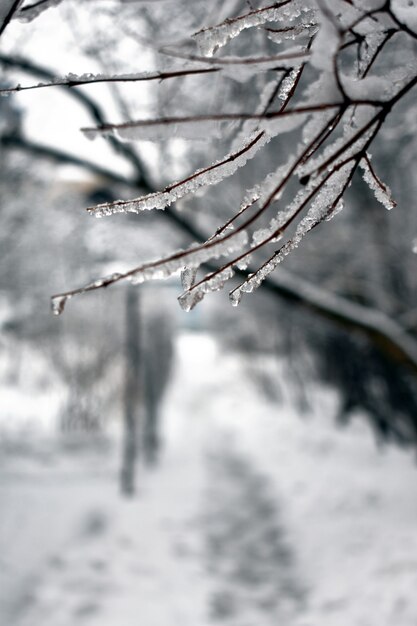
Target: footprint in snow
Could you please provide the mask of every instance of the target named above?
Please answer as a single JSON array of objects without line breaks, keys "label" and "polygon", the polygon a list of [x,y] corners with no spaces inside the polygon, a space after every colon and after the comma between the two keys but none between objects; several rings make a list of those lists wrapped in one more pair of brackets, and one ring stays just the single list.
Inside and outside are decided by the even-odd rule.
[{"label": "footprint in snow", "polygon": [[304,610],[306,592],[297,575],[293,549],[286,538],[281,517],[280,505],[268,478],[258,473],[249,460],[234,450],[224,446],[208,457],[208,480],[209,484],[203,521],[205,538],[205,557],[207,568],[212,580],[213,588],[210,605],[210,615],[213,620],[232,623],[237,626],[262,624],[266,626],[282,623],[290,624],[292,618]]}]

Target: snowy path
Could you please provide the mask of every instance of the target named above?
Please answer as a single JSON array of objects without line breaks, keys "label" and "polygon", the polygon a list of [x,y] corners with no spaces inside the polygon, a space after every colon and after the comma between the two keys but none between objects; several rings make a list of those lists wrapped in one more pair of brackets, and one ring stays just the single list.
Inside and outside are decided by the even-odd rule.
[{"label": "snowy path", "polygon": [[210,600],[212,618],[223,623],[244,624],[249,623],[275,626],[279,623],[288,624],[293,622],[294,616],[302,611],[305,605],[305,592],[294,559],[294,549],[289,543],[281,520],[279,504],[270,481],[254,469],[245,457],[224,444],[215,447],[210,457],[210,480],[205,505],[204,526],[206,541],[206,558],[213,583],[213,589]]},{"label": "snowy path", "polygon": [[376,626],[417,626],[417,471],[408,456],[393,449],[380,454],[361,422],[347,431],[336,431],[329,415],[331,400],[324,398],[322,414],[300,420],[288,399],[278,407],[259,397],[259,391],[238,356],[222,354],[208,337],[193,335],[180,338],[174,378],[166,398],[164,416],[165,449],[160,467],[152,473],[141,473],[139,494],[131,501],[120,500],[117,491],[114,457],[96,457],[93,471],[77,457],[45,467],[34,474],[23,467],[13,473],[5,468],[0,481],[0,626],[70,626],[81,623],[91,626],[204,626],[218,622],[228,626]]},{"label": "snowy path", "polygon": [[81,529],[79,525],[81,520],[93,519],[104,504],[107,493],[103,489],[102,481],[73,479],[67,484],[62,484],[61,477],[42,478],[37,481],[27,478],[13,478],[6,475],[0,483],[0,505],[1,509],[0,530],[0,624],[17,624],[22,614],[30,608],[34,598],[33,594],[45,571],[59,569],[62,560],[55,555],[65,550],[67,544]]}]

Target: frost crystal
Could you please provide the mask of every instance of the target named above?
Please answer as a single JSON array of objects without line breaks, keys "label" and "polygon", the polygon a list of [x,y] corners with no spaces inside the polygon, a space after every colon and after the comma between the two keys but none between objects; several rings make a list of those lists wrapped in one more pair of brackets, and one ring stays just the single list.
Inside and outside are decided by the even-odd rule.
[{"label": "frost crystal", "polygon": [[[341,211],[343,204],[341,197],[354,167],[354,163],[348,163],[333,173],[327,181],[322,186],[306,215],[299,223],[293,236],[278,250],[255,272],[247,280],[230,292],[229,297],[232,305],[237,306],[240,302],[243,293],[250,293],[259,287],[268,276],[283,261],[286,256],[296,248],[304,237],[316,226],[324,220],[328,220]],[[285,217],[292,213],[295,214],[298,208],[302,206],[302,200],[308,193],[303,190],[293,204],[293,208],[290,207]]]},{"label": "frost crystal", "polygon": [[274,8],[267,7],[256,10],[236,18],[227,20],[224,22],[215,26],[203,29],[193,35],[200,49],[201,54],[207,56],[211,56],[220,48],[224,46],[232,39],[238,36],[243,30],[263,25],[268,22],[290,21],[295,19],[300,16],[301,11],[309,11],[308,3],[297,0],[287,0],[279,3],[281,6]]},{"label": "frost crystal", "polygon": [[299,75],[299,70],[298,68],[291,71],[289,75],[286,77],[282,83],[278,96],[282,100],[286,100],[294,86],[295,83]]},{"label": "frost crystal", "polygon": [[240,146],[240,149],[228,154],[221,160],[206,168],[199,170],[184,180],[174,183],[161,192],[152,193],[139,198],[127,201],[120,200],[115,202],[101,204],[87,209],[98,218],[116,213],[137,212],[153,209],[163,209],[183,197],[191,193],[195,193],[201,187],[217,184],[225,178],[231,176],[250,159],[254,157],[258,150],[271,139],[265,132],[259,132],[247,138],[244,144]]},{"label": "frost crystal", "polygon": [[369,155],[361,160],[359,164],[363,171],[363,178],[373,192],[377,200],[388,210],[390,210],[395,207],[397,203],[393,200],[390,188],[381,181],[373,170]]},{"label": "frost crystal", "polygon": [[364,44],[361,48],[361,52],[358,63],[358,73],[360,77],[362,77],[379,46],[382,43],[386,36],[386,33],[382,31],[374,31],[365,36]]},{"label": "frost crystal", "polygon": [[[361,107],[367,111],[358,112],[353,125],[350,119],[343,125],[343,135],[328,145],[322,153],[316,158],[311,158],[303,165],[298,168],[297,172],[299,176],[307,176],[314,175],[329,162],[328,168],[333,169],[348,159],[354,158],[369,142],[372,138],[377,127],[377,122],[370,124],[375,117],[372,107]],[[359,123],[362,128],[358,130]],[[368,125],[367,131],[364,129]]]},{"label": "frost crystal", "polygon": [[318,31],[318,26],[315,22],[314,17],[314,13],[311,13],[307,18],[302,20],[302,23],[295,26],[289,26],[275,29],[273,28],[267,28],[267,35],[270,40],[277,44],[281,44],[286,40],[294,40],[302,36],[310,37],[314,36]]}]

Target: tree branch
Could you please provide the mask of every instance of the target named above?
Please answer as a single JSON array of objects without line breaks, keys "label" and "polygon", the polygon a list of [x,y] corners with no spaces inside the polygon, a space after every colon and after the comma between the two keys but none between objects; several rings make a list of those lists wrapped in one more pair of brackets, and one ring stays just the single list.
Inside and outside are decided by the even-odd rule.
[{"label": "tree branch", "polygon": [[[57,78],[54,73],[42,66],[24,57],[20,57],[12,56],[0,53],[0,63],[7,67],[16,69],[40,78],[44,80],[52,81]],[[123,155],[133,166],[137,176],[137,181],[141,186],[146,188],[146,184],[142,179],[146,177],[146,169],[140,158],[132,147],[118,140],[115,136],[108,138],[109,142],[117,153]],[[68,89],[65,85],[61,85],[68,95],[73,98],[86,109],[92,119],[94,119],[98,125],[106,125],[106,118],[99,105],[91,98],[77,88]]]},{"label": "tree branch", "polygon": [[[417,375],[417,340],[400,325],[382,312],[375,309],[358,304],[324,290],[311,283],[280,268],[276,273],[273,279],[266,279],[263,284],[268,291],[321,316],[326,319],[352,331],[361,332],[387,356],[392,360],[407,366]],[[238,272],[243,276],[247,272]]]},{"label": "tree branch", "polygon": [[0,36],[2,35],[8,25],[11,21],[14,15],[17,11],[21,2],[21,0],[15,0],[11,2],[10,7],[5,16],[3,19],[2,23],[0,25]]},{"label": "tree branch", "polygon": [[[264,288],[275,296],[290,302],[327,320],[350,330],[362,332],[371,342],[377,345],[384,354],[393,360],[407,365],[417,376],[417,341],[399,324],[381,312],[352,302],[322,289],[280,268],[274,277],[265,279]],[[19,149],[40,157],[52,159],[59,163],[77,165],[94,174],[105,177],[110,181],[119,184],[125,184],[137,189],[137,183],[91,162],[50,147],[41,145],[20,137],[2,137],[2,145],[8,149]],[[205,241],[207,236],[172,207],[168,207],[164,213],[176,227],[189,236],[191,240]],[[235,274],[246,279],[251,274],[250,270],[235,269]],[[204,263],[205,267],[213,272],[217,267],[210,263]]]},{"label": "tree branch", "polygon": [[[264,286],[269,292],[348,329],[361,332],[385,354],[393,360],[407,365],[417,375],[417,341],[398,324],[384,314],[371,308],[356,304],[344,298],[328,293],[304,280],[280,269],[274,278],[269,277],[265,279]],[[136,175],[131,181],[106,168],[99,166],[88,160],[69,154],[64,151],[32,142],[26,138],[15,136],[3,136],[1,142],[3,147],[23,150],[44,158],[50,158],[60,163],[65,163],[79,166],[114,183],[128,185],[134,189],[140,189],[150,193],[157,191],[146,173],[146,169],[135,151],[127,144],[123,144],[114,136],[109,137],[109,143],[133,165]],[[301,106],[281,112],[265,113],[261,115],[253,114],[233,114],[225,116],[204,116],[204,119],[241,119],[263,120],[288,115],[333,109],[340,110],[341,103],[327,103],[321,105]],[[0,62],[4,65],[20,70],[49,81],[57,79],[52,72],[26,59],[0,54]],[[67,93],[83,105],[97,125],[102,129],[111,128],[99,106],[90,97],[68,84]],[[171,206],[167,208],[164,213],[172,222],[193,240],[205,242],[210,238]],[[409,90],[415,85],[415,78],[388,103],[389,108]],[[235,274],[247,278],[252,271],[235,268]],[[373,100],[353,101],[349,104],[382,104]],[[216,271],[217,267],[210,263],[204,263],[208,269]],[[0,34],[8,24],[3,23]],[[174,121],[187,122],[187,118]],[[190,120],[195,121],[199,117],[194,117]],[[106,285],[105,278],[101,285]]]},{"label": "tree branch", "polygon": [[0,144],[3,148],[10,149],[17,149],[38,157],[49,159],[61,164],[74,165],[106,179],[113,183],[129,185],[130,187],[134,186],[134,182],[118,174],[91,161],[52,147],[32,141],[20,135],[4,135],[0,137]]}]

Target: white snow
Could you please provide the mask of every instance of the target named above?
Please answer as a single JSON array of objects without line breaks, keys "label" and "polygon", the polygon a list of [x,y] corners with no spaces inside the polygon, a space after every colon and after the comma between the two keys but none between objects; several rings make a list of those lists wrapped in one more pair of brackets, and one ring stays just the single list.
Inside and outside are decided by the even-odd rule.
[{"label": "white snow", "polygon": [[390,188],[377,178],[371,169],[369,157],[367,159],[361,159],[359,165],[363,171],[363,178],[373,192],[377,200],[388,210],[390,210],[396,206],[396,203],[392,197]]},{"label": "white snow", "polygon": [[39,2],[34,1],[30,3],[21,3],[26,5],[27,9],[23,6],[17,15],[18,19],[25,22],[33,20],[46,10],[55,7],[60,4],[63,0],[44,0]]},{"label": "white snow", "polygon": [[[323,11],[320,16],[320,27],[318,32],[314,39],[311,48],[311,53],[310,62],[313,67],[328,72],[332,72],[333,68],[334,58],[337,52],[340,42],[340,33],[339,33],[335,23],[337,19],[331,20],[327,14]],[[318,3],[319,7],[322,5]]]},{"label": "white snow", "polygon": [[250,28],[257,27],[269,22],[291,21],[300,16],[303,11],[307,12],[309,9],[306,2],[301,2],[298,0],[292,0],[288,2],[277,3],[277,7],[266,7],[251,11],[246,14],[233,19],[229,19],[217,25],[203,29],[193,35],[200,49],[201,53],[206,56],[211,56],[219,49],[224,46],[231,40],[239,35],[242,31]]},{"label": "white snow", "polygon": [[417,33],[417,5],[415,0],[392,0],[391,7],[394,14],[402,23],[407,25],[411,30]]},{"label": "white snow", "polygon": [[[175,373],[164,406],[164,431],[165,451],[162,463],[152,474],[139,469],[139,492],[131,501],[123,501],[116,494],[116,455],[68,454],[58,448],[28,465],[3,453],[0,486],[0,582],[0,622],[17,626],[70,626],[81,621],[93,626],[169,626],[173,624],[205,626],[213,622],[210,613],[228,599],[239,601],[231,613],[223,616],[223,624],[285,624],[289,626],[415,625],[417,616],[417,504],[416,467],[409,455],[394,448],[378,450],[364,418],[359,415],[349,429],[336,429],[332,416],[338,402],[334,394],[322,389],[314,397],[314,414],[300,418],[291,396],[290,374],[283,363],[267,355],[249,359],[239,354],[225,354],[208,335],[184,334],[178,340]],[[268,373],[283,390],[283,403],[278,406],[262,397],[254,381],[256,373]],[[260,578],[259,586],[251,587],[244,574],[248,550],[258,551],[252,568]],[[289,552],[292,558],[275,561],[270,559],[268,532],[279,539],[278,554]],[[220,541],[224,551],[215,559],[209,547],[212,540]],[[279,511],[279,524],[267,513],[256,512],[256,501],[267,511]],[[234,540],[226,535],[237,521],[241,529]],[[273,588],[279,588],[284,600],[275,607]],[[270,607],[256,604],[260,597],[270,600]],[[244,506],[236,506],[242,497],[250,498]],[[296,589],[301,597],[286,597]]]}]

